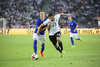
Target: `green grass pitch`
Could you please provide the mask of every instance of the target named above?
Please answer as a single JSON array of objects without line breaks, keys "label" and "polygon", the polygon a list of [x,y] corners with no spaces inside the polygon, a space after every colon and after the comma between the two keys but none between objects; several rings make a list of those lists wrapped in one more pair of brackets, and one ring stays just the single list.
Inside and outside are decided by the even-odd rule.
[{"label": "green grass pitch", "polygon": [[100,67],[100,35],[79,35],[83,40],[83,42],[77,41],[75,39],[75,48],[71,48],[72,45],[71,44],[70,40],[69,35],[62,35],[62,39],[61,37],[63,44],[64,50],[66,53],[61,59],[60,55],[61,54],[57,51],[49,40],[48,35],[46,35],[46,44],[44,53],[45,57],[46,58],[42,58],[39,52],[41,49],[41,45],[39,40],[37,45],[38,47],[38,51],[39,59],[37,60],[32,60],[31,57],[33,53],[33,44],[32,35],[0,35],[0,67]]}]

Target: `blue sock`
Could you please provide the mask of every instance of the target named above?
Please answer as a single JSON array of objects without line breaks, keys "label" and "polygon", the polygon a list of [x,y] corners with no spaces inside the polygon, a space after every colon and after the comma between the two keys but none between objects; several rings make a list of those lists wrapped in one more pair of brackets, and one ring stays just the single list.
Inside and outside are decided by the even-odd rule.
[{"label": "blue sock", "polygon": [[41,52],[42,54],[45,48],[45,45],[41,45]]},{"label": "blue sock", "polygon": [[80,40],[80,38],[76,39],[79,40]]},{"label": "blue sock", "polygon": [[34,40],[34,42],[33,46],[35,54],[37,54],[37,40]]},{"label": "blue sock", "polygon": [[71,42],[74,47],[74,41],[72,37],[71,38]]}]

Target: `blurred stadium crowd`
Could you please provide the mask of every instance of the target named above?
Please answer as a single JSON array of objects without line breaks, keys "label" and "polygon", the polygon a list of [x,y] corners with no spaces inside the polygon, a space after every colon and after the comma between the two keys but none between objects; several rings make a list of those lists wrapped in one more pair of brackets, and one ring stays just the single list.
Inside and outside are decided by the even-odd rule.
[{"label": "blurred stadium crowd", "polygon": [[[43,8],[44,8],[46,9],[44,9],[46,12],[46,16],[48,16],[48,12],[52,12],[51,11],[55,13],[55,14],[63,12],[66,13],[71,13],[72,16],[74,20],[76,20],[79,25],[79,27],[86,27],[90,28],[93,27],[97,27],[98,23],[96,22],[98,22],[97,17],[100,16],[100,1],[98,0],[1,0],[0,3],[0,18],[6,18],[7,20],[7,28],[28,28],[32,26],[35,26],[35,22],[37,18],[38,20],[39,16],[39,11],[43,10]],[[59,22],[61,28],[66,28],[67,26],[67,18],[65,17],[61,17],[60,21]],[[44,5],[50,6],[48,8],[45,8],[47,6]]]}]

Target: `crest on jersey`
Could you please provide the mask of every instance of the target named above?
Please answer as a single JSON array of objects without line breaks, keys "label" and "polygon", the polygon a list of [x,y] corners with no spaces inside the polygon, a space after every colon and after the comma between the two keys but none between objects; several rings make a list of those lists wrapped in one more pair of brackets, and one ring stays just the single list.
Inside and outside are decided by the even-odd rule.
[{"label": "crest on jersey", "polygon": [[70,24],[73,25],[73,23]]}]

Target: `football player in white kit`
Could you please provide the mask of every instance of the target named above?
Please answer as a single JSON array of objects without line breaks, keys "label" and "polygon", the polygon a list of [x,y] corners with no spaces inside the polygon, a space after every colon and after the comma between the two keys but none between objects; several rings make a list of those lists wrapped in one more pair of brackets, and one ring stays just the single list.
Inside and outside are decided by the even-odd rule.
[{"label": "football player in white kit", "polygon": [[[48,27],[49,34],[49,38],[50,40],[57,50],[61,53],[61,57],[62,57],[64,53],[63,48],[63,47],[61,39],[61,32],[59,31],[61,31],[58,23],[60,16],[69,16],[69,14],[60,13],[54,16],[54,15],[55,14],[51,13],[50,12],[49,17],[46,21],[42,22],[44,23],[40,25],[38,29],[37,33],[39,36],[39,32],[42,27],[48,24],[47,28]],[[60,45],[57,45],[57,41],[58,43]]]}]

